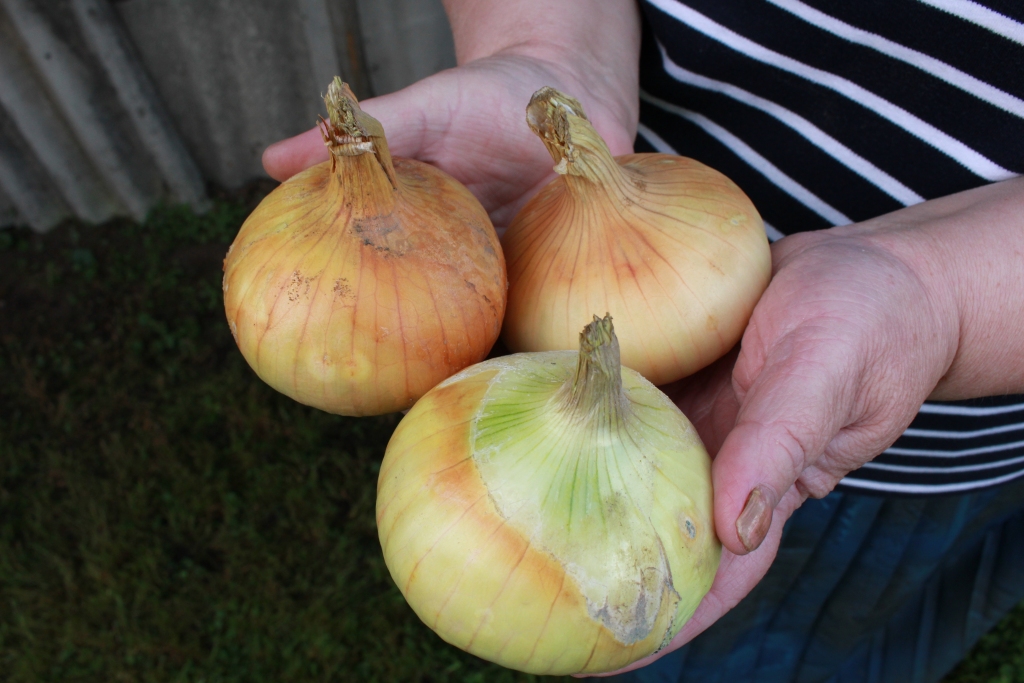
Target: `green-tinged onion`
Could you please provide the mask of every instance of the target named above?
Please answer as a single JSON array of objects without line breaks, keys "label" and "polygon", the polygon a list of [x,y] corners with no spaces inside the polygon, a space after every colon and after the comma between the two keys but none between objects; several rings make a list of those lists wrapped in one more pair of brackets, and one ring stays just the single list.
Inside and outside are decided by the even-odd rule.
[{"label": "green-tinged onion", "polygon": [[620,366],[618,344],[609,318],[595,319],[579,337],[580,350],[525,353],[483,361],[448,379],[426,394],[401,421],[388,446],[378,483],[377,522],[386,563],[396,583],[420,618],[450,643],[491,661],[531,673],[558,674],[613,671],[664,647],[688,620],[710,587],[719,562],[720,546],[713,528],[710,459],[689,421],[663,393],[633,370]]}]

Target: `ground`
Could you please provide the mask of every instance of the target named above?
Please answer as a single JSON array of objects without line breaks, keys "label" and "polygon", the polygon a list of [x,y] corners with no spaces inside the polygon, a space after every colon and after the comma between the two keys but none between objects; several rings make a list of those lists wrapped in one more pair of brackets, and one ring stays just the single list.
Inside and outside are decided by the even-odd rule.
[{"label": "ground", "polygon": [[[398,417],[342,418],[304,407],[272,391],[251,372],[234,345],[223,316],[220,283],[222,257],[239,224],[261,195],[256,191],[220,200],[202,217],[180,206],[157,209],[143,225],[121,220],[100,226],[63,225],[43,237],[18,228],[0,231],[0,680],[21,683],[45,681],[354,681],[493,682],[542,680],[493,666],[448,646],[418,621],[394,586],[382,561],[374,521],[374,496],[378,464]],[[1024,605],[983,640],[946,683],[1024,683]]]}]

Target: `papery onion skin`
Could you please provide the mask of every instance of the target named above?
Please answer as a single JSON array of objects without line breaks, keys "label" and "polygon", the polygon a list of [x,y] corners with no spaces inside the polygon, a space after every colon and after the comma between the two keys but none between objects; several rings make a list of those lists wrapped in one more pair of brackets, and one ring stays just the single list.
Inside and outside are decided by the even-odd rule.
[{"label": "papery onion skin", "polygon": [[244,357],[265,382],[298,401],[339,415],[376,415],[408,408],[435,384],[485,357],[497,338],[505,307],[507,284],[500,243],[484,208],[462,185],[438,169],[414,160],[389,157],[382,134],[379,141],[371,135],[353,145],[381,144],[384,160],[372,153],[345,153],[296,175],[271,192],[243,224],[224,262],[224,302],[230,328]]},{"label": "papery onion skin", "polygon": [[563,388],[575,375],[578,353],[557,351],[506,356],[475,365],[428,392],[399,424],[387,448],[378,483],[377,522],[385,559],[394,580],[418,616],[445,640],[485,659],[529,673],[557,675],[614,671],[666,646],[689,618],[711,586],[721,550],[713,526],[710,460],[689,422],[666,396],[633,370],[621,368],[621,412],[587,409],[592,419],[566,419]]},{"label": "papery onion skin", "polygon": [[[577,332],[594,311],[609,311],[618,323],[623,363],[659,386],[689,375],[727,353],[739,340],[753,309],[771,277],[771,257],[763,222],[749,198],[726,176],[692,159],[660,153],[634,154],[612,157],[575,100],[548,88],[536,93],[529,112],[531,125],[549,147],[560,174],[525,205],[502,237],[509,279],[509,297],[502,338],[511,351],[533,351],[575,348]],[[537,109],[538,99],[565,98],[553,112],[568,119],[560,130]],[[571,136],[572,145],[559,144],[558,136]]]}]

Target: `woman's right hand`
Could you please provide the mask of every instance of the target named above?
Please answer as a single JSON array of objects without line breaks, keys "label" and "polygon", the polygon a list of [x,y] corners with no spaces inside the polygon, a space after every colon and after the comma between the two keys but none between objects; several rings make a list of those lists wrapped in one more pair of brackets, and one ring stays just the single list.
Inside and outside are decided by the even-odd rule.
[{"label": "woman's right hand", "polygon": [[[444,170],[466,185],[481,202],[498,228],[506,227],[523,203],[553,176],[551,157],[526,124],[525,109],[533,93],[546,84],[576,97],[614,154],[631,153],[638,117],[637,67],[639,46],[639,19],[633,0],[596,3],[584,0],[584,9],[572,12],[577,0],[554,3],[531,0],[518,3],[448,2],[460,66],[433,75],[399,91],[360,103],[364,110],[382,122],[392,155],[422,160]],[[263,156],[263,165],[271,177],[281,181],[316,163],[327,160],[328,153],[316,128],[268,147]],[[521,16],[533,10],[545,20],[525,25]],[[507,46],[485,55],[491,45]]]}]

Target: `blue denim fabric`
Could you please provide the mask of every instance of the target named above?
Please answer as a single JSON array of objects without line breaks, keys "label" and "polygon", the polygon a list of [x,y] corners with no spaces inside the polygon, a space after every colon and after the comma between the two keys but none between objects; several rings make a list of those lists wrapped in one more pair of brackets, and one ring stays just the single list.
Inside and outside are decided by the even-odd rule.
[{"label": "blue denim fabric", "polygon": [[777,559],[763,580],[743,602],[690,644],[643,669],[604,680],[620,683],[924,683],[936,682],[958,662],[974,642],[1024,596],[1024,481],[970,494],[924,498],[889,498],[838,491],[821,500],[808,500],[788,522]]}]

